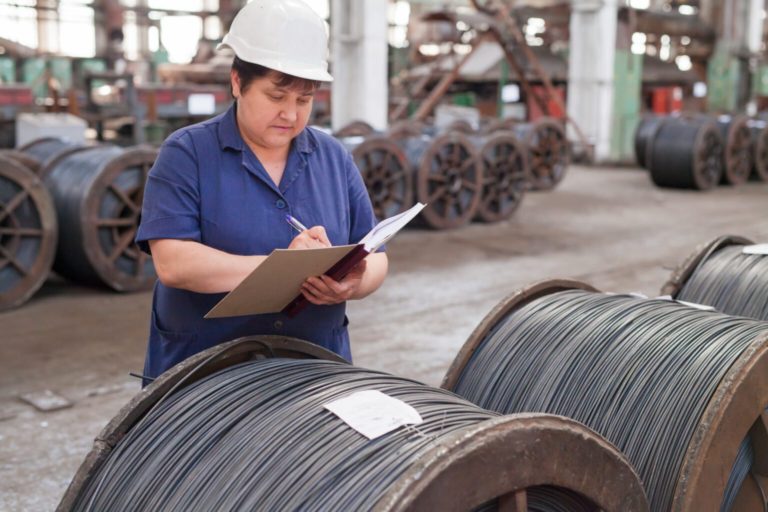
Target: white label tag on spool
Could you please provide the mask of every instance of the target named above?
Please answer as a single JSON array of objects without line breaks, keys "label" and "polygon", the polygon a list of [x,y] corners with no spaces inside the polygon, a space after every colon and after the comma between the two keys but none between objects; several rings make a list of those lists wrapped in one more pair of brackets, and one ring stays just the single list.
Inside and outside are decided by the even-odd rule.
[{"label": "white label tag on spool", "polygon": [[656,300],[673,301],[678,303],[684,305],[701,310],[706,311],[717,311],[714,307],[707,305],[685,301],[675,299],[670,295],[663,295],[655,297]]},{"label": "white label tag on spool", "polygon": [[768,243],[763,243],[759,244],[749,245],[743,247],[742,252],[743,254],[760,255],[768,255]]},{"label": "white label tag on spool", "polygon": [[324,407],[333,413],[355,430],[372,440],[400,427],[409,424],[421,424],[423,420],[417,411],[406,403],[376,390],[364,390],[323,405]]}]

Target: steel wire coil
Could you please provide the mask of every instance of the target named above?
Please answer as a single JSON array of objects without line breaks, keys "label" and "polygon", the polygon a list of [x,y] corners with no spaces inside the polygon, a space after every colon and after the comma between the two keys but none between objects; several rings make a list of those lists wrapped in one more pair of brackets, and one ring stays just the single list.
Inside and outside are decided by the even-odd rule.
[{"label": "steel wire coil", "polygon": [[61,231],[53,269],[63,276],[78,282],[105,285],[117,291],[133,291],[151,287],[156,277],[151,259],[137,247],[134,242],[147,175],[158,150],[147,147],[122,148],[104,145],[78,149],[57,160],[44,179],[53,197]]},{"label": "steel wire coil", "polygon": [[756,179],[760,181],[768,182],[768,122],[760,119],[749,119],[748,124],[752,138],[752,142],[754,150],[753,159],[753,172],[752,176]]},{"label": "steel wire coil", "polygon": [[32,156],[17,150],[0,150],[0,157],[8,158],[22,165],[35,174],[38,174],[41,166],[41,162]]},{"label": "steel wire coil", "polygon": [[[648,510],[639,479],[615,448],[574,421],[549,415],[519,415],[504,417],[471,404],[453,394],[412,381],[346,364],[302,355],[303,346],[322,359],[324,351],[300,340],[260,337],[234,342],[204,352],[170,370],[144,391],[134,407],[121,411],[118,423],[126,429],[117,439],[113,429],[101,438],[115,446],[87,459],[59,507],[59,512],[70,510],[382,510],[470,510],[476,507],[491,508],[489,500],[529,502],[528,510]],[[359,434],[322,406],[359,390],[378,390],[405,402],[417,410],[424,421],[417,426],[401,427],[371,441]],[[585,460],[589,461],[590,478],[584,478]],[[287,359],[282,356],[291,351],[302,359]]]},{"label": "steel wire coil", "polygon": [[360,120],[356,120],[349,123],[335,132],[333,133],[334,137],[342,139],[343,138],[351,137],[366,136],[374,134],[375,132],[374,128],[369,123]]},{"label": "steel wire coil", "polygon": [[687,118],[675,118],[669,117],[659,128],[648,155],[647,164],[653,183],[660,187],[685,188],[704,190],[713,188],[720,182],[723,172],[723,140],[715,123],[703,117]]},{"label": "steel wire coil", "polygon": [[761,416],[768,402],[768,323],[696,309],[669,301],[603,294],[580,282],[554,281],[533,285],[505,299],[484,319],[461,350],[444,379],[443,386],[485,408],[505,413],[544,412],[573,417],[606,437],[625,454],[642,477],[652,510],[709,511],[733,493],[750,494],[743,481],[745,470],[733,467],[740,446],[750,430],[758,429],[761,439],[768,435]]},{"label": "steel wire coil", "polygon": [[15,160],[0,156],[0,311],[19,306],[28,300],[42,286],[49,274],[54,258],[58,233],[58,225],[53,204],[53,200],[39,178],[30,170]]},{"label": "steel wire coil", "polygon": [[85,144],[77,143],[69,139],[57,137],[45,137],[33,140],[19,148],[19,152],[23,154],[29,159],[38,163],[35,172],[44,179],[52,167],[55,166],[59,159],[73,152],[78,151],[86,146]]},{"label": "steel wire coil", "polygon": [[673,274],[662,289],[662,293],[671,295],[680,300],[708,305],[723,313],[768,321],[768,255],[750,254],[743,254],[744,247],[753,243],[747,239],[733,236],[721,236],[697,248]]},{"label": "steel wire coil", "polygon": [[374,212],[379,219],[384,219],[405,211],[413,205],[413,173],[410,164],[399,146],[387,137],[380,134],[373,134],[366,136],[350,136],[339,139],[350,152],[362,176],[373,206]]},{"label": "steel wire coil", "polygon": [[450,229],[462,226],[470,222],[474,217],[481,201],[484,175],[482,158],[466,135],[456,131],[446,132],[434,137],[420,133],[414,136],[413,128],[403,125],[389,135],[402,149],[415,175],[415,201],[427,204],[417,219],[433,229]]},{"label": "steel wire coil", "polygon": [[568,143],[565,131],[560,122],[553,118],[543,117],[531,123],[517,123],[512,125],[511,129],[515,134],[527,147],[529,152],[528,158],[532,179],[532,190],[550,190],[557,186],[565,176],[570,161]]},{"label": "steel wire coil", "polygon": [[724,171],[721,179],[724,184],[739,185],[747,181],[752,171],[754,151],[751,132],[748,123],[748,118],[744,116],[721,115],[715,119],[724,143],[723,150]]},{"label": "steel wire coil", "polygon": [[497,222],[510,218],[520,206],[526,190],[531,186],[531,174],[527,156],[528,152],[526,147],[515,136],[513,132],[500,130],[488,134],[469,136],[470,140],[474,143],[483,161],[483,168],[484,172],[482,193],[476,219],[485,222]]},{"label": "steel wire coil", "polygon": [[660,127],[666,120],[666,116],[647,115],[642,118],[635,131],[634,144],[635,157],[638,164],[642,167],[647,167],[648,156],[657,132]]}]

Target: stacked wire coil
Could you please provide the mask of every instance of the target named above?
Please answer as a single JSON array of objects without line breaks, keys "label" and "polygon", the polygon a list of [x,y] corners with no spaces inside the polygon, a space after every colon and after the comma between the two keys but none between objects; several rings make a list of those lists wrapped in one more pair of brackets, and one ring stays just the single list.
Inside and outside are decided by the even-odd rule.
[{"label": "stacked wire coil", "polygon": [[[273,357],[256,358],[244,351],[228,363],[214,359],[229,350],[243,350],[243,343],[261,343],[255,337],[201,353],[163,375],[135,403],[140,406],[124,410],[102,439],[99,452],[84,463],[58,510],[424,510],[425,503],[434,504],[441,510],[493,509],[493,498],[527,490],[528,510],[555,512],[576,503],[580,510],[648,510],[638,477],[613,447],[574,421],[547,415],[522,415],[502,417],[471,404],[453,394],[408,380],[330,360],[284,358],[285,348],[301,351],[307,343],[284,338]],[[416,426],[402,427],[370,441],[363,437],[322,406],[359,390],[379,390],[414,407],[424,420]],[[577,483],[590,494],[594,489],[594,502],[567,486],[560,488],[536,482],[536,478]],[[186,378],[213,360],[215,371],[184,384]],[[147,400],[156,386],[171,390],[150,407]],[[589,458],[595,478],[583,479],[583,459]],[[135,424],[117,438],[112,437],[129,421]],[[546,458],[541,446],[559,447]],[[105,457],[104,442],[117,445]],[[530,472],[544,469],[543,476],[531,478]],[[317,347],[308,349],[322,357]],[[192,365],[192,371],[179,378]]]},{"label": "stacked wire coil", "polygon": [[[523,412],[546,412],[572,417],[605,436],[627,456],[642,478],[653,510],[700,510],[699,506],[721,503],[740,490],[750,469],[733,466],[740,444],[768,402],[765,390],[768,379],[757,369],[768,370],[768,324],[701,310],[668,301],[602,294],[582,283],[554,281],[533,286],[504,300],[480,325],[455,360],[444,381],[444,386],[478,405],[504,413]],[[742,415],[723,413],[736,408]]]},{"label": "stacked wire coil", "polygon": [[745,248],[753,244],[745,238],[724,236],[717,238],[696,251],[677,273],[680,277],[673,276],[663,291],[680,300],[708,305],[723,313],[742,316],[762,320],[768,320],[768,254],[753,254],[745,253]]}]

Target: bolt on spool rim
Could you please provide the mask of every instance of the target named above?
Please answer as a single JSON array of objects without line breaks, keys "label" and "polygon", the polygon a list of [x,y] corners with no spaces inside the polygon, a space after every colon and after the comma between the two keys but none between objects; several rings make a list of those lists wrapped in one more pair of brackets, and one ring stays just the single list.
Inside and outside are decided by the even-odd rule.
[{"label": "bolt on spool rim", "polygon": [[381,219],[390,217],[404,211],[413,204],[413,190],[410,165],[402,150],[395,143],[384,137],[377,137],[365,140],[353,149],[352,153],[356,164],[360,170],[373,205],[375,215]]},{"label": "bolt on spool rim", "polygon": [[530,183],[531,179],[524,146],[516,140],[513,134],[497,132],[497,134],[490,137],[480,150],[484,163],[484,171],[483,190],[477,216],[482,222],[495,222],[507,219],[517,210]]}]

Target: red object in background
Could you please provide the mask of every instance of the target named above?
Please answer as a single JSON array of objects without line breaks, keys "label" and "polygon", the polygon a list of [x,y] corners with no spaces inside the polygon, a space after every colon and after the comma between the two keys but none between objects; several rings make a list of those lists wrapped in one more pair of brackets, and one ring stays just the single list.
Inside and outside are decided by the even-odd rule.
[{"label": "red object in background", "polygon": [[682,109],[682,103],[683,97],[682,88],[674,86],[675,87],[662,87],[654,88],[651,93],[652,97],[652,109],[654,113],[662,115],[680,112]]},{"label": "red object in background", "polygon": [[[560,119],[565,119],[565,113],[558,105],[557,101],[553,98],[549,98],[543,85],[534,85],[532,88],[534,93],[539,97],[544,99],[549,113],[543,112],[534,98],[527,98],[526,104],[529,113],[528,118],[529,121],[535,121],[541,117],[548,116]],[[555,90],[563,105],[565,105],[565,86],[556,86]]]},{"label": "red object in background", "polygon": [[26,86],[2,85],[0,88],[0,105],[25,106],[33,106],[34,100],[31,88]]}]

